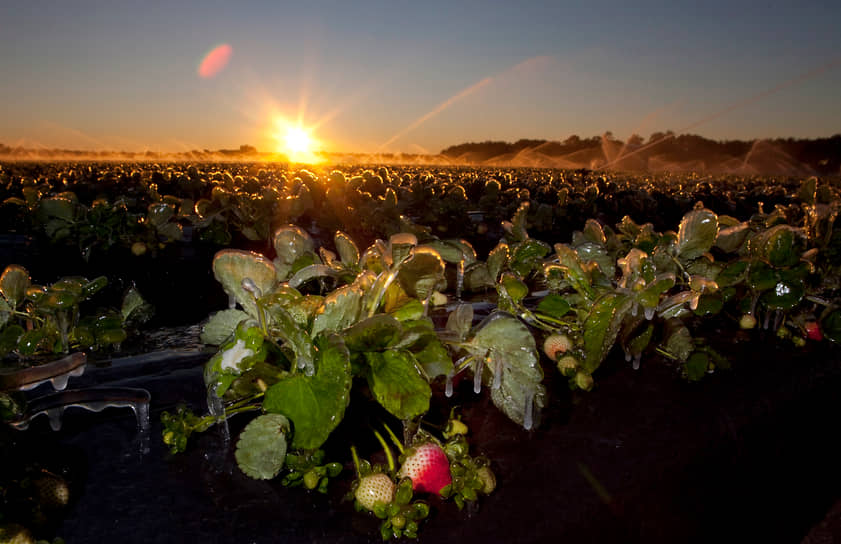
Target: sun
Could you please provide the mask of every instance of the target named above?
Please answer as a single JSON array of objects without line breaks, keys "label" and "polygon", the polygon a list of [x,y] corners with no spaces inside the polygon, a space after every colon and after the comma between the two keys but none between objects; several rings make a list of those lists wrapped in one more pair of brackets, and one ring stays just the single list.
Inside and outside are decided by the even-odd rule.
[{"label": "sun", "polygon": [[308,132],[300,127],[289,127],[286,131],[284,139],[286,150],[291,154],[305,154],[313,151],[312,146],[312,139]]},{"label": "sun", "polygon": [[277,142],[277,152],[286,155],[290,161],[298,163],[305,163],[310,164],[321,162],[322,159],[317,152],[320,144],[314,137],[311,129],[300,124],[294,124],[278,119],[275,123],[275,130],[274,137]]}]

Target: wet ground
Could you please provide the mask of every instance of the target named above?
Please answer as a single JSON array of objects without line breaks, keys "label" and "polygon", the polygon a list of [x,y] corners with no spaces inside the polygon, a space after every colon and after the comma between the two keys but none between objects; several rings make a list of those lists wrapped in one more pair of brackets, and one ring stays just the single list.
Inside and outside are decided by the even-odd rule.
[{"label": "wet ground", "polygon": [[[691,385],[680,380],[674,369],[650,360],[637,372],[620,360],[609,360],[597,376],[597,388],[591,393],[573,394],[552,373],[547,379],[551,400],[540,428],[528,432],[506,420],[484,395],[473,395],[471,382],[455,387],[474,450],[491,458],[500,486],[474,508],[459,512],[453,504],[432,500],[433,514],[422,526],[420,542],[648,542],[801,542],[841,497],[841,440],[837,431],[841,407],[841,361],[837,350],[811,346],[804,351],[787,350],[777,344],[736,337],[723,341],[736,367]],[[112,408],[96,413],[68,409],[59,432],[50,431],[46,418],[34,421],[28,431],[11,433],[10,460],[40,465],[65,476],[70,483],[72,502],[43,529],[72,543],[117,541],[132,542],[357,542],[377,542],[377,520],[354,512],[351,503],[341,500],[347,489],[340,481],[326,495],[285,488],[277,481],[252,481],[235,466],[232,444],[225,444],[221,433],[213,430],[194,440],[186,453],[170,456],[160,439],[160,414],[182,402],[202,411],[204,399],[200,365],[209,357],[194,345],[196,329],[180,329],[153,355],[126,357],[90,366],[83,377],[71,380],[70,386],[143,387],[151,392],[151,430],[141,434],[130,410]],[[356,398],[343,425],[327,445],[328,453],[351,469],[346,445],[353,439],[368,456],[375,450],[363,433],[370,415],[359,410]],[[230,426],[234,437],[250,417],[237,415]],[[441,394],[435,397],[432,418],[446,413]]]}]

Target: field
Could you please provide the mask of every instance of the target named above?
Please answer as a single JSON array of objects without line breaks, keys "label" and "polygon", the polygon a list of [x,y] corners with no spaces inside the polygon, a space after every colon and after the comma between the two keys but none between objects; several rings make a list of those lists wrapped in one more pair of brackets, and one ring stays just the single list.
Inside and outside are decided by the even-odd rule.
[{"label": "field", "polygon": [[[4,521],[48,539],[97,532],[105,538],[165,532],[267,542],[272,536],[352,542],[395,537],[539,540],[548,534],[594,542],[702,542],[729,537],[797,542],[839,496],[838,441],[829,430],[837,426],[841,316],[841,178],[777,178],[656,174],[641,176],[614,172],[379,165],[298,168],[268,163],[187,164],[11,162],[0,164],[0,408],[9,425],[0,436],[15,460],[0,475]],[[443,484],[426,489],[397,469],[413,451],[430,442],[445,454],[449,467]],[[52,432],[38,415],[45,396],[69,379],[70,390],[50,396],[50,420],[62,421],[63,406],[110,407],[99,415],[67,411],[61,432]],[[62,504],[49,504],[34,482],[49,478],[70,493]],[[389,481],[390,492],[370,500],[364,491],[374,473]],[[144,474],[175,493],[160,503]],[[85,375],[68,368],[73,352],[86,354]],[[126,417],[124,406],[134,408],[138,423]]]}]

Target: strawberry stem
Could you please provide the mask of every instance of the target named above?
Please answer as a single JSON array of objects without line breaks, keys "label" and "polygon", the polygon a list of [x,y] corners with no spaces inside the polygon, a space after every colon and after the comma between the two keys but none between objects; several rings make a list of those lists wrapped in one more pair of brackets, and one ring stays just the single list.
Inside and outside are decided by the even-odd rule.
[{"label": "strawberry stem", "polygon": [[389,426],[384,424],[383,426],[400,453],[400,454],[404,454],[404,447],[395,434],[390,428]]},{"label": "strawberry stem", "polygon": [[360,467],[360,463],[358,455],[356,449],[354,445],[351,445],[351,452],[353,460],[357,475],[358,478],[361,478]]},{"label": "strawberry stem", "polygon": [[382,436],[377,430],[373,430],[375,436],[382,446],[387,458],[390,473],[395,473],[396,467],[394,459],[393,454],[385,440]]}]

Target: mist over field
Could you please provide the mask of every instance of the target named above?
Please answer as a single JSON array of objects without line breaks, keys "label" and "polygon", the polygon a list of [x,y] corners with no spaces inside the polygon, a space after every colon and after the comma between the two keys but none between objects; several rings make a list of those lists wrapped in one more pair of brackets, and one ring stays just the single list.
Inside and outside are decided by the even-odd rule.
[{"label": "mist over field", "polygon": [[[614,138],[610,132],[585,139],[574,135],[563,141],[524,139],[513,142],[495,141],[473,142],[449,146],[436,154],[318,152],[319,162],[330,164],[414,164],[579,169],[661,173],[691,173],[753,175],[833,175],[841,173],[841,134],[819,139],[773,139],[717,141],[694,135],[677,135],[669,131],[654,133],[646,140],[636,134],[624,141]],[[261,151],[251,145],[241,145],[238,149],[198,150],[171,153],[154,151],[138,152],[104,150],[98,151],[12,147],[0,144],[0,160],[113,160],[146,161],[170,160],[181,161],[290,161],[286,155]]]}]

